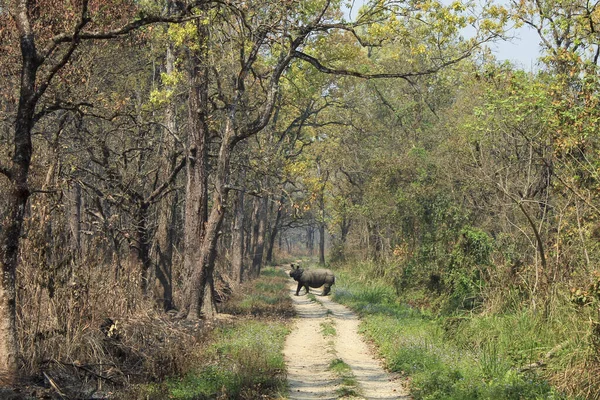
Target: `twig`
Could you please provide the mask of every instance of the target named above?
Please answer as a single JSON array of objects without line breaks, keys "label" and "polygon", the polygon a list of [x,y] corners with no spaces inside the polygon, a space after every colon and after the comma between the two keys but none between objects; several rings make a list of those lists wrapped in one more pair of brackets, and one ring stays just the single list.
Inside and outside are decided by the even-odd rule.
[{"label": "twig", "polygon": [[114,364],[92,364],[86,365],[75,363],[69,363],[58,360],[52,360],[55,362],[62,365],[75,368],[80,369],[100,379],[116,384],[118,383],[113,379],[107,376],[102,375],[93,371],[90,367],[94,366],[109,365],[113,368]]},{"label": "twig", "polygon": [[65,394],[62,391],[57,384],[50,376],[45,373],[47,372],[43,372],[44,377],[47,379],[50,385],[62,399],[69,399],[69,397]]}]

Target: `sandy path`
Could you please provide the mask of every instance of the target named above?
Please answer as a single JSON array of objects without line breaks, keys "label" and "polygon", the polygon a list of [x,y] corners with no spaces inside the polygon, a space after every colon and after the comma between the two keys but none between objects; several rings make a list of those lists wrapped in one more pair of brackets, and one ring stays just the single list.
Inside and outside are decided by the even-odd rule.
[{"label": "sandy path", "polygon": [[[290,285],[290,295],[294,301],[294,306],[298,315],[293,331],[286,340],[284,354],[288,370],[288,380],[290,388],[289,399],[299,400],[310,399],[334,399],[343,398],[341,390],[344,386],[340,377],[328,370],[332,360],[341,359],[349,366],[357,382],[355,389],[361,395],[350,397],[354,399],[411,399],[399,379],[393,377],[384,370],[358,332],[359,318],[345,306],[331,301],[329,297],[319,296],[320,290],[315,291],[317,302],[312,301],[305,295],[295,296],[296,283]],[[322,331],[322,323],[334,324],[336,335],[325,337]]]}]

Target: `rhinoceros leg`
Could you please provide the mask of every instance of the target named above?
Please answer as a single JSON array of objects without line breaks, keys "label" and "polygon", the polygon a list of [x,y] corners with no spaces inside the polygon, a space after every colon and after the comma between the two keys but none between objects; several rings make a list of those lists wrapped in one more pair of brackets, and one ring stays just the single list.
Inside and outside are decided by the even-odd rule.
[{"label": "rhinoceros leg", "polygon": [[304,285],[306,292],[307,295],[309,292],[309,285],[307,284]]},{"label": "rhinoceros leg", "polygon": [[324,288],[322,295],[325,296],[326,296],[330,293],[331,287],[331,285],[327,284],[326,285],[325,283]]},{"label": "rhinoceros leg", "polygon": [[296,292],[296,296],[298,296],[301,288],[302,288],[303,284],[300,282],[298,282],[298,284]]}]

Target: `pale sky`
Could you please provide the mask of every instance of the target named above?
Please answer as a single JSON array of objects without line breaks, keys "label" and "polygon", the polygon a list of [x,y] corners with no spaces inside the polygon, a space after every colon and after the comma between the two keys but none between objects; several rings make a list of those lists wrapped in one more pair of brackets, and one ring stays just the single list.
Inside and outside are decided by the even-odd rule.
[{"label": "pale sky", "polygon": [[536,32],[530,27],[524,26],[514,32],[515,38],[509,42],[503,41],[489,46],[500,60],[508,60],[527,71],[534,70],[537,59],[540,55],[540,39]]}]

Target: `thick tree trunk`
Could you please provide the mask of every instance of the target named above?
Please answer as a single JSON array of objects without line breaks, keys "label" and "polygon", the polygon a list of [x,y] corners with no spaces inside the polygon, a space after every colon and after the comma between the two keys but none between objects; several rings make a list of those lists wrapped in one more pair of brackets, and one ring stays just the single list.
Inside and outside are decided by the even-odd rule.
[{"label": "thick tree trunk", "polygon": [[325,265],[325,223],[321,222],[319,226],[319,264],[321,265]]},{"label": "thick tree trunk", "polygon": [[8,207],[2,214],[2,225],[0,229],[0,263],[2,270],[0,289],[0,382],[10,384],[14,382],[17,376],[18,365],[17,360],[18,350],[16,324],[16,289],[15,285],[17,261],[20,237],[28,195],[26,184],[22,185],[15,182],[8,197]]},{"label": "thick tree trunk", "polygon": [[[193,276],[203,269],[203,265],[208,261],[204,259],[203,248],[208,222],[208,143],[209,130],[207,122],[208,90],[209,71],[206,65],[207,52],[207,46],[204,44],[208,36],[207,26],[198,20],[196,27],[200,43],[191,60],[190,75],[189,110],[189,139],[186,169],[187,174],[184,234],[184,276]],[[195,311],[203,296],[205,280],[201,273],[201,282],[190,279],[187,286],[182,307],[182,312],[189,310],[188,316],[193,312],[199,317],[199,312]],[[197,298],[198,292],[202,292],[202,296]],[[193,300],[198,304],[188,303]],[[196,286],[202,284],[202,289]]]},{"label": "thick tree trunk", "polygon": [[[155,269],[156,282],[155,289],[155,298],[158,304],[162,307],[164,311],[168,311],[174,308],[173,296],[172,273],[172,266],[175,230],[177,219],[177,206],[178,198],[177,193],[171,193],[166,195],[163,201],[166,205],[160,209],[160,214],[157,231],[158,252],[158,258]],[[165,148],[163,155],[168,158],[174,150],[175,144],[173,137],[177,129],[175,104],[172,100],[167,106],[165,113],[165,123],[167,131],[164,136]],[[171,74],[174,70],[174,66],[175,58],[170,44],[167,48],[165,60],[165,70],[167,74]],[[169,167],[169,171],[175,168],[174,158]],[[167,175],[163,172],[163,179]]]},{"label": "thick tree trunk", "polygon": [[135,216],[136,219],[135,224],[135,240],[130,241],[130,253],[132,257],[133,264],[138,266],[140,278],[140,288],[142,295],[146,296],[148,292],[149,280],[149,274],[151,266],[151,262],[149,252],[149,236],[147,224],[148,224],[148,209],[149,205],[146,203],[138,204],[138,209]]},{"label": "thick tree trunk", "polygon": [[223,222],[228,193],[226,185],[231,155],[233,149],[235,134],[229,121],[219,151],[211,213],[207,222],[204,236],[202,241],[200,262],[193,271],[190,280],[190,288],[187,301],[189,306],[186,318],[192,320],[200,318],[203,314],[209,319],[215,310],[212,289],[211,291],[217,248],[218,237]]},{"label": "thick tree trunk", "polygon": [[156,265],[155,272],[158,285],[155,297],[165,312],[175,308],[173,298],[172,271],[173,250],[175,245],[174,240],[177,221],[177,210],[178,196],[176,195],[167,197],[170,202],[165,208],[159,222],[158,247],[158,261]]}]

